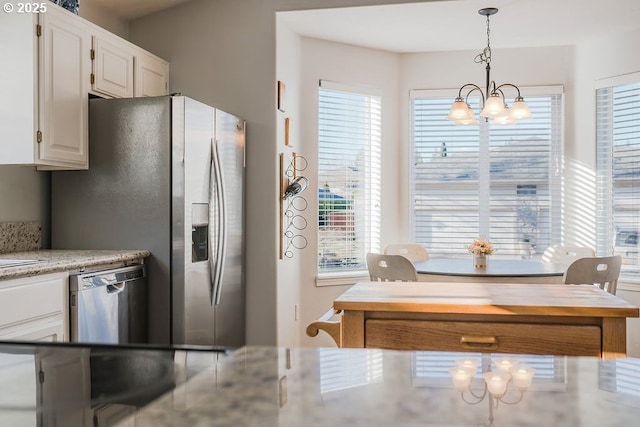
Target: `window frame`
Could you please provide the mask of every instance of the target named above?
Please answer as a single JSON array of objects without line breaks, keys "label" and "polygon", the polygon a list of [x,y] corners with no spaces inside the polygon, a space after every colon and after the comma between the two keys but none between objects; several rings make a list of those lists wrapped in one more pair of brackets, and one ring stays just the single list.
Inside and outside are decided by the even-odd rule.
[{"label": "window frame", "polygon": [[[596,223],[596,255],[601,256],[608,256],[616,253],[616,243],[617,237],[614,207],[615,189],[614,168],[613,164],[615,160],[614,148],[615,144],[615,136],[613,130],[613,91],[618,87],[634,85],[640,85],[640,71],[628,74],[602,79],[596,82],[594,91],[596,103],[595,109],[596,131],[595,143],[596,161],[596,204],[597,208]],[[625,268],[625,261],[623,255],[623,267],[621,271],[619,280],[629,283],[640,283],[640,261],[636,264],[636,268],[632,270]],[[600,103],[600,90],[608,90],[611,94],[601,96],[608,96],[607,104],[608,108],[605,112]],[[634,191],[638,191],[638,198],[633,200],[640,202],[640,184],[633,186]],[[640,155],[640,145],[633,151]],[[638,105],[636,114],[640,114],[640,105]],[[605,123],[605,129],[600,128]],[[636,245],[640,250],[640,246]]]},{"label": "window frame", "polygon": [[366,174],[369,178],[365,183],[367,193],[372,185],[374,188],[370,199],[366,202],[370,204],[371,209],[366,212],[367,220],[366,228],[367,239],[365,243],[366,250],[362,255],[365,267],[352,269],[346,268],[327,270],[321,270],[320,261],[321,244],[320,239],[320,221],[319,203],[316,218],[316,224],[318,236],[316,267],[316,286],[328,286],[352,284],[360,280],[368,280],[369,276],[366,267],[365,252],[376,252],[380,251],[381,239],[381,192],[382,160],[381,156],[382,142],[383,98],[379,89],[361,85],[341,83],[323,79],[319,81],[318,96],[318,170],[317,174],[318,180],[318,192],[316,196],[319,201],[319,191],[322,186],[320,169],[321,157],[321,139],[320,134],[321,98],[320,94],[322,90],[341,92],[372,98],[378,103],[379,115],[376,122],[379,128],[377,132],[377,138],[374,142],[374,147],[368,149],[368,155],[374,159],[368,159],[367,164],[372,161],[377,163],[377,170],[367,170]]}]

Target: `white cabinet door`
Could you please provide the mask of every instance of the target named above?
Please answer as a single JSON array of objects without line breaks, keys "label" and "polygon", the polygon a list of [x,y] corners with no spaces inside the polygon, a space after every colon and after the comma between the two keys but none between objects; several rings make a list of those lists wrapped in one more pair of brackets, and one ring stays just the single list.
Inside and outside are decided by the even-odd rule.
[{"label": "white cabinet door", "polygon": [[84,21],[63,10],[58,11],[55,7],[50,7],[46,14],[41,14],[41,34],[39,38],[40,64],[39,94],[40,134],[38,138],[39,164],[88,169],[88,104],[89,78],[91,63],[90,57],[91,41],[89,28]]},{"label": "white cabinet door", "polygon": [[94,425],[92,421],[92,412],[90,407],[91,397],[90,370],[90,349],[65,348],[61,347],[53,351],[43,349],[37,353],[35,362],[38,377],[39,399],[38,405],[40,421],[38,425],[42,426],[65,427],[82,427]]},{"label": "white cabinet door", "polygon": [[32,14],[13,14],[9,17],[3,17],[0,26],[0,92],[4,101],[0,103],[0,164],[34,164],[35,156],[37,121],[35,114],[37,110],[37,46],[38,40],[36,33],[38,23],[37,16]]},{"label": "white cabinet door", "polygon": [[68,273],[57,273],[0,281],[0,340],[58,341],[68,341],[69,312],[68,307]]},{"label": "white cabinet door", "polygon": [[124,43],[114,36],[93,35],[93,66],[92,89],[96,92],[102,93],[114,97],[132,97],[134,92],[134,55],[132,50]]},{"label": "white cabinet door", "polygon": [[152,55],[140,52],[136,55],[135,64],[135,97],[155,96],[168,95],[169,64],[165,61]]}]

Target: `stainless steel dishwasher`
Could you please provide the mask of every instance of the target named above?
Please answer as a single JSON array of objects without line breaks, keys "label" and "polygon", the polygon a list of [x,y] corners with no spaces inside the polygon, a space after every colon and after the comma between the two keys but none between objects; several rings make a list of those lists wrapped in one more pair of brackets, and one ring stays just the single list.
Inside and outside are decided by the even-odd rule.
[{"label": "stainless steel dishwasher", "polygon": [[147,343],[147,300],[146,269],[144,264],[125,267],[79,274],[70,276],[70,334],[72,342],[120,344]]}]

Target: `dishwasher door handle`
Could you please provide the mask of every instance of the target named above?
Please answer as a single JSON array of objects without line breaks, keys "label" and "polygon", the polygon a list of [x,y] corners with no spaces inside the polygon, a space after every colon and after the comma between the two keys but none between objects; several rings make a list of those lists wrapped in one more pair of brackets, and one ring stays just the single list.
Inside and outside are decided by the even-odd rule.
[{"label": "dishwasher door handle", "polygon": [[124,290],[126,286],[126,282],[122,282],[120,283],[110,284],[106,286],[106,290],[108,294],[116,294],[120,293]]}]

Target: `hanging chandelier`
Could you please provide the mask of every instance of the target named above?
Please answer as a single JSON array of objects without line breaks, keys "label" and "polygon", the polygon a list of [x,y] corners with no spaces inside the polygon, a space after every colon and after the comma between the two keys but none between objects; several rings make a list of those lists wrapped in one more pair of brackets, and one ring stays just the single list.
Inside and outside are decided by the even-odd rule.
[{"label": "hanging chandelier", "polygon": [[[484,117],[486,122],[490,117],[493,124],[509,124],[521,119],[525,119],[533,117],[517,86],[509,83],[498,85],[490,78],[491,49],[490,44],[490,17],[498,12],[498,8],[483,8],[478,11],[479,14],[486,17],[487,35],[487,47],[475,57],[474,62],[486,64],[486,87],[484,91],[478,86],[472,83],[465,84],[460,88],[458,96],[454,101],[446,119],[452,120],[457,124],[478,124],[475,113],[468,104],[468,99],[471,94],[478,92],[482,100],[480,116]],[[518,92],[510,108],[506,103],[504,92],[505,88],[513,88]]]}]

